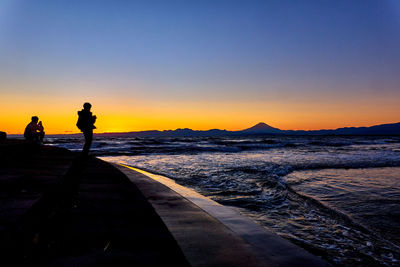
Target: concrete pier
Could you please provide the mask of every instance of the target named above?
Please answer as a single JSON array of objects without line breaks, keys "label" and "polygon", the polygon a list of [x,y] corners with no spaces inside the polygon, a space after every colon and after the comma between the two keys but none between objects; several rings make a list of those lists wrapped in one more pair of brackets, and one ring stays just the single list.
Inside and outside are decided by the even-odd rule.
[{"label": "concrete pier", "polygon": [[91,157],[84,159],[64,149],[49,146],[33,147],[25,143],[11,141],[0,145],[1,164],[0,173],[0,266],[190,266],[177,243],[151,205],[133,183],[123,174],[111,165],[98,159]]},{"label": "concrete pier", "polygon": [[47,146],[35,147],[21,141],[8,140],[0,142],[0,256],[1,266],[213,266],[327,266],[328,264],[231,210],[208,199],[163,177],[157,177],[122,166],[113,165],[93,157],[81,158],[80,155],[61,148]]},{"label": "concrete pier", "polygon": [[153,206],[172,234],[188,260],[192,266],[329,266],[326,262],[264,228],[230,208],[219,204],[203,196],[188,188],[178,185],[172,180],[162,176],[156,175],[124,165],[115,165],[134,183]]}]

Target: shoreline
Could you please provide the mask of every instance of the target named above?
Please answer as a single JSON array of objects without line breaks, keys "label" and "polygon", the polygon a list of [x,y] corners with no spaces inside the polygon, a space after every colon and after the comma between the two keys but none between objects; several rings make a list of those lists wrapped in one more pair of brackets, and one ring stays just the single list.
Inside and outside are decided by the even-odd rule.
[{"label": "shoreline", "polygon": [[[231,210],[183,187],[169,187],[141,173],[91,157],[85,160],[79,158],[77,154],[62,148],[50,146],[42,146],[39,151],[29,149],[24,142],[9,140],[0,144],[0,154],[3,160],[1,176],[2,212],[0,216],[1,226],[1,253],[4,261],[12,259],[16,267],[19,263],[27,266],[33,262],[38,266],[49,264],[75,264],[87,266],[97,266],[101,262],[116,266],[132,263],[159,266],[169,262],[179,266],[199,266],[203,265],[234,266],[264,266],[287,265],[329,266],[326,262],[283,239],[259,229],[242,226],[251,224],[249,219],[233,214]],[[270,238],[266,243],[264,237]]]},{"label": "shoreline", "polygon": [[[190,237],[180,237],[179,231],[185,230],[179,224],[178,228],[174,223],[168,223],[168,221],[175,220],[172,213],[179,212],[169,208],[166,213],[165,207],[154,200],[154,191],[158,192],[162,190],[173,191],[168,193],[174,195],[178,195],[205,214],[210,216],[223,225],[223,231],[228,231],[246,243],[252,254],[263,264],[268,263],[267,266],[329,266],[329,264],[296,245],[259,225],[250,219],[240,214],[229,207],[220,204],[198,193],[192,189],[180,185],[171,179],[160,175],[150,173],[127,165],[119,164],[113,164],[128,176],[132,182],[138,186],[162,218],[180,245],[184,253],[187,252],[188,259],[194,258],[193,261],[197,260],[196,255],[191,255],[191,250],[184,247],[190,247],[192,244],[187,244]],[[185,225],[189,222],[195,225],[196,221],[186,218]],[[187,231],[190,236],[194,233]],[[148,187],[152,187],[151,192]],[[186,216],[181,214],[179,216]],[[205,233],[198,233],[200,235]]]}]

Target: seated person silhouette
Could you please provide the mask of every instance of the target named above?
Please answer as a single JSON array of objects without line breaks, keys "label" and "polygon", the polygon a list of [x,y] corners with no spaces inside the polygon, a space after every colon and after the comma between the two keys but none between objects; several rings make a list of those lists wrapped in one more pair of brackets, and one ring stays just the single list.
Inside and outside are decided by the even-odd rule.
[{"label": "seated person silhouette", "polygon": [[92,106],[91,104],[86,102],[87,103],[84,103],[82,111],[78,111],[78,118],[77,127],[83,132],[85,139],[85,143],[82,152],[83,156],[87,156],[89,152],[93,138],[93,129],[97,128],[94,125],[94,124],[96,120],[96,116],[93,116],[91,111],[90,110]]},{"label": "seated person silhouette", "polygon": [[31,121],[26,127],[24,133],[24,135],[25,139],[31,142],[38,144],[42,144],[45,133],[44,132],[44,128],[41,121],[38,120],[40,119],[36,116],[32,116]]}]

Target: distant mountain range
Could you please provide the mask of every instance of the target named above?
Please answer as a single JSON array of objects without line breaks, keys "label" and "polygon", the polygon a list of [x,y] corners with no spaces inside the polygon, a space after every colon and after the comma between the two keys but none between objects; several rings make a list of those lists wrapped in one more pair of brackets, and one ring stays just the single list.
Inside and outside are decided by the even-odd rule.
[{"label": "distant mountain range", "polygon": [[207,137],[230,136],[253,135],[283,134],[284,135],[400,135],[400,123],[387,124],[377,125],[369,127],[348,127],[329,130],[312,130],[308,131],[302,130],[280,130],[262,122],[261,122],[247,129],[238,131],[231,131],[215,129],[201,131],[189,129],[188,128],[182,129],[158,131],[159,130],[118,133],[107,133],[95,134],[102,136],[114,136],[147,137]]}]

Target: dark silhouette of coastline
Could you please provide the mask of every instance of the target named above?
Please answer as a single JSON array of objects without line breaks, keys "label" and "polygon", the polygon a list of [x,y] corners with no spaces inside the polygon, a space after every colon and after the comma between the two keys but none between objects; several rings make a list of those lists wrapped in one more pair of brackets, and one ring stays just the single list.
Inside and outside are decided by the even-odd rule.
[{"label": "dark silhouette of coastline", "polygon": [[136,137],[140,138],[151,137],[155,138],[160,137],[208,137],[231,136],[262,135],[400,135],[400,122],[398,123],[377,125],[369,127],[350,127],[327,130],[312,130],[308,131],[302,130],[282,130],[270,126],[264,123],[260,123],[250,128],[239,131],[231,131],[215,129],[200,131],[202,130],[194,130],[186,128],[184,129],[168,130],[160,131],[156,130],[118,133],[103,133],[95,134],[100,136],[125,137]]},{"label": "dark silhouette of coastline", "polygon": [[0,131],[0,141],[2,141],[7,139],[7,135],[6,132]]}]

